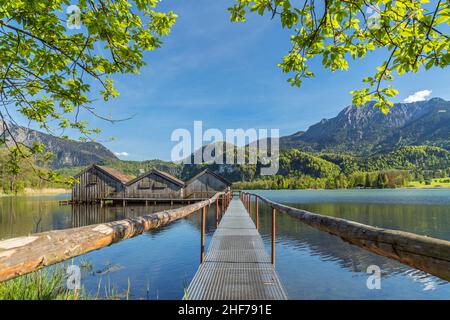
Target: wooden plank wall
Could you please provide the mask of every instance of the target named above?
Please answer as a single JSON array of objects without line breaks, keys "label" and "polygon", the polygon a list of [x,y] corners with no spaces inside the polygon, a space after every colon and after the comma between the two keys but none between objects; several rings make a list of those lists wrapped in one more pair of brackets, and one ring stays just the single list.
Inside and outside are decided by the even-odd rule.
[{"label": "wooden plank wall", "polygon": [[185,194],[186,198],[206,198],[210,197],[216,193],[221,192],[226,190],[228,186],[222,181],[213,175],[209,173],[205,173],[193,181],[188,184],[185,188]]},{"label": "wooden plank wall", "polygon": [[[124,188],[123,184],[109,176],[94,167],[80,174],[77,178],[80,182],[75,184],[72,190],[72,200],[75,202],[94,202],[112,193],[124,192]],[[93,184],[89,183],[90,176],[97,176],[97,183]]]},{"label": "wooden plank wall", "polygon": [[[183,188],[169,180],[162,177],[152,172],[131,184],[126,186],[126,190],[125,195],[126,198],[134,198],[167,199],[178,199],[183,198]],[[151,187],[144,189],[139,186],[143,182],[148,183]],[[166,187],[156,189],[153,187],[155,183]]]}]

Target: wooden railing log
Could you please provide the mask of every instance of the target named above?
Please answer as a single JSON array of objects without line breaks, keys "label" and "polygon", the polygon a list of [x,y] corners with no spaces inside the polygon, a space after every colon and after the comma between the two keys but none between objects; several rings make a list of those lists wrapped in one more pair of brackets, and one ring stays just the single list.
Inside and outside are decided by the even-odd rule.
[{"label": "wooden railing log", "polygon": [[306,224],[319,230],[324,231],[337,236],[347,242],[379,255],[394,259],[400,262],[438,277],[450,282],[450,241],[419,235],[412,233],[403,231],[380,228],[344,219],[314,213],[280,204],[258,195],[259,199],[278,211],[286,213],[300,220]]},{"label": "wooden railing log", "polygon": [[110,245],[126,239],[131,238],[149,230],[157,228],[179,219],[183,218],[215,202],[222,193],[217,193],[213,198],[175,209],[164,211],[143,216],[107,223],[92,225],[76,228],[44,232],[0,241],[0,282],[34,271],[43,267],[57,263]]}]

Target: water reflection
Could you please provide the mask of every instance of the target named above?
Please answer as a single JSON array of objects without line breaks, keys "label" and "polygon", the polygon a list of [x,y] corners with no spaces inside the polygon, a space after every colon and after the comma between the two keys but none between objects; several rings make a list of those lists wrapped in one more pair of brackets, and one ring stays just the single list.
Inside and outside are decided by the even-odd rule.
[{"label": "water reflection", "polygon": [[137,217],[180,207],[180,204],[169,205],[171,204],[160,204],[148,206],[142,205],[137,205],[122,207],[124,206],[117,206],[107,205],[101,206],[97,204],[82,204],[71,206],[72,212],[71,223],[71,227],[77,227],[120,220],[130,218]]},{"label": "water reflection", "polygon": [[[291,299],[450,299],[450,284],[387,258],[382,257],[346,243],[336,237],[314,229],[287,215],[277,214],[277,269]],[[110,284],[123,293],[131,282],[131,299],[181,299],[186,288],[199,266],[201,216],[199,211],[185,218],[139,236],[87,254],[74,259],[73,263],[80,264],[86,260],[92,263],[92,271],[84,273],[82,283],[87,291],[95,295],[101,282],[100,297],[105,295],[104,287]],[[389,194],[377,190],[315,191],[303,190],[299,191],[265,191],[260,193],[273,200],[311,211],[387,228],[398,229],[450,240],[450,190],[389,190]],[[93,206],[58,206],[58,200],[64,197],[32,197],[0,198],[0,238],[26,235],[33,232],[74,227],[123,219],[167,209],[170,205],[157,206],[107,207]],[[380,266],[382,273],[382,290],[368,290],[366,286],[366,267],[373,264]],[[269,253],[270,247],[271,217],[267,207],[260,204],[260,230]],[[205,245],[207,250],[212,235],[215,230],[215,204],[207,212]]]},{"label": "water reflection", "polygon": [[170,203],[145,206],[146,205],[119,206],[92,204],[88,204],[68,206],[61,206],[57,200],[65,198],[50,196],[43,197],[8,197],[0,198],[0,239],[4,239],[14,237],[26,235],[32,233],[69,228],[81,227],[94,224],[110,222],[177,208],[182,205],[176,204],[171,205]]},{"label": "water reflection", "polygon": [[[361,248],[346,243],[337,237],[317,230],[286,214],[277,214],[277,268],[283,281],[287,284],[289,296],[300,298],[312,298],[317,294],[317,298],[411,298],[450,298],[450,286],[448,282],[411,268],[398,262],[366,251]],[[301,203],[302,196],[299,196],[299,202],[293,202],[292,197],[285,204],[310,211],[386,228],[402,230],[444,239],[450,239],[450,204],[411,204],[357,203]],[[366,269],[370,265],[377,265],[381,268],[384,284],[388,283],[389,290],[383,290],[383,295],[365,288]],[[261,232],[268,251],[270,249],[271,223],[270,209],[265,205],[260,205],[260,213]],[[302,288],[308,288],[312,286],[316,287],[313,295],[306,294]],[[412,290],[403,297],[397,294],[403,290]],[[349,285],[355,282],[355,277],[360,279],[357,285]],[[276,198],[278,193],[274,192],[270,198]],[[435,291],[430,295],[424,295],[424,292]],[[324,289],[331,286],[330,290]],[[316,284],[312,283],[315,278]]]},{"label": "water reflection", "polygon": [[[126,291],[130,282],[131,288],[130,299],[181,299],[187,286],[198,268],[200,257],[200,239],[201,215],[198,211],[181,220],[176,221],[157,229],[147,232],[142,235],[86,254],[69,261],[69,262],[80,266],[88,262],[90,266],[89,270],[83,270],[82,277],[82,284],[87,293],[93,296],[106,297],[112,288],[119,294]],[[124,207],[120,206],[100,206],[84,205],[71,207],[58,205],[58,200],[63,198],[47,197],[0,198],[0,238],[7,238],[26,235],[35,230],[42,231],[75,227],[124,219],[178,207],[178,205],[170,206],[170,204],[146,207],[142,205]],[[205,244],[207,249],[212,235],[215,230],[215,205],[211,205],[207,211]],[[38,227],[36,227],[36,216],[41,218]]]}]

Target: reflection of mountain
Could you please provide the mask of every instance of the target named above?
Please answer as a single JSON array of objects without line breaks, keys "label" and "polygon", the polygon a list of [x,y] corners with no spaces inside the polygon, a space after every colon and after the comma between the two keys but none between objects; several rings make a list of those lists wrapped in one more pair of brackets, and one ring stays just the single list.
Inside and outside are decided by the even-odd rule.
[{"label": "reflection of mountain", "polygon": [[32,233],[65,228],[70,226],[70,207],[62,207],[58,205],[58,202],[45,197],[34,197],[30,198],[22,197],[0,197],[0,239],[10,238],[13,237],[27,235]]},{"label": "reflection of mountain", "polygon": [[[286,214],[277,214],[276,226],[277,230],[277,247],[288,247],[299,253],[303,252],[308,256],[317,256],[323,261],[331,261],[337,264],[342,268],[354,272],[366,273],[368,265],[376,265],[381,268],[383,276],[388,277],[398,274],[408,274],[423,282],[433,281],[439,283],[448,283],[391,259],[374,254],[356,246],[346,243],[336,236],[317,230]],[[418,210],[413,210],[407,206],[392,207],[379,209],[384,205],[330,204],[328,208],[319,204],[312,205],[287,204],[287,205],[325,214],[349,219],[360,222],[372,221],[374,225],[398,229],[407,230],[415,229],[416,225],[424,227],[421,233],[432,235],[434,231],[439,233],[441,228],[449,225],[448,207],[441,206],[425,211],[426,215],[417,215]],[[260,213],[261,233],[266,243],[270,243],[271,231],[271,215],[269,211],[263,209]],[[283,257],[288,263],[291,258],[294,264],[295,257],[288,255]],[[435,220],[432,225],[423,222],[427,220]],[[390,218],[386,217],[386,212],[390,212]],[[430,232],[422,232],[428,230]]]}]

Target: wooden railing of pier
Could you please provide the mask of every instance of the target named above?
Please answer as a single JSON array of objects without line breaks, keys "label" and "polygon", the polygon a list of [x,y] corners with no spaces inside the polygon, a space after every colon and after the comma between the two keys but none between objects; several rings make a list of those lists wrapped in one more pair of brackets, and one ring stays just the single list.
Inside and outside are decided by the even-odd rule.
[{"label": "wooden railing of pier", "polygon": [[204,223],[206,208],[215,202],[217,211],[219,207],[218,202],[220,197],[223,212],[231,200],[231,193],[219,192],[209,199],[179,208],[113,222],[98,224],[76,228],[51,231],[0,241],[0,282],[14,278],[53,264],[102,248],[126,239],[134,237],[150,230],[155,229],[174,221],[185,217],[202,209],[202,242],[204,251]]},{"label": "wooden railing of pier", "polygon": [[257,194],[242,192],[240,197],[246,207],[248,212],[251,213],[252,202],[250,197],[255,197],[256,202],[255,223],[258,229],[259,211],[259,199],[271,207],[272,219],[272,263],[275,263],[275,251],[276,211],[286,213],[312,227],[339,237],[346,242],[360,247],[376,254],[390,258],[450,282],[450,241],[443,240],[402,231],[380,228],[340,218],[333,217],[310,212],[304,210],[291,207],[275,202]]}]

